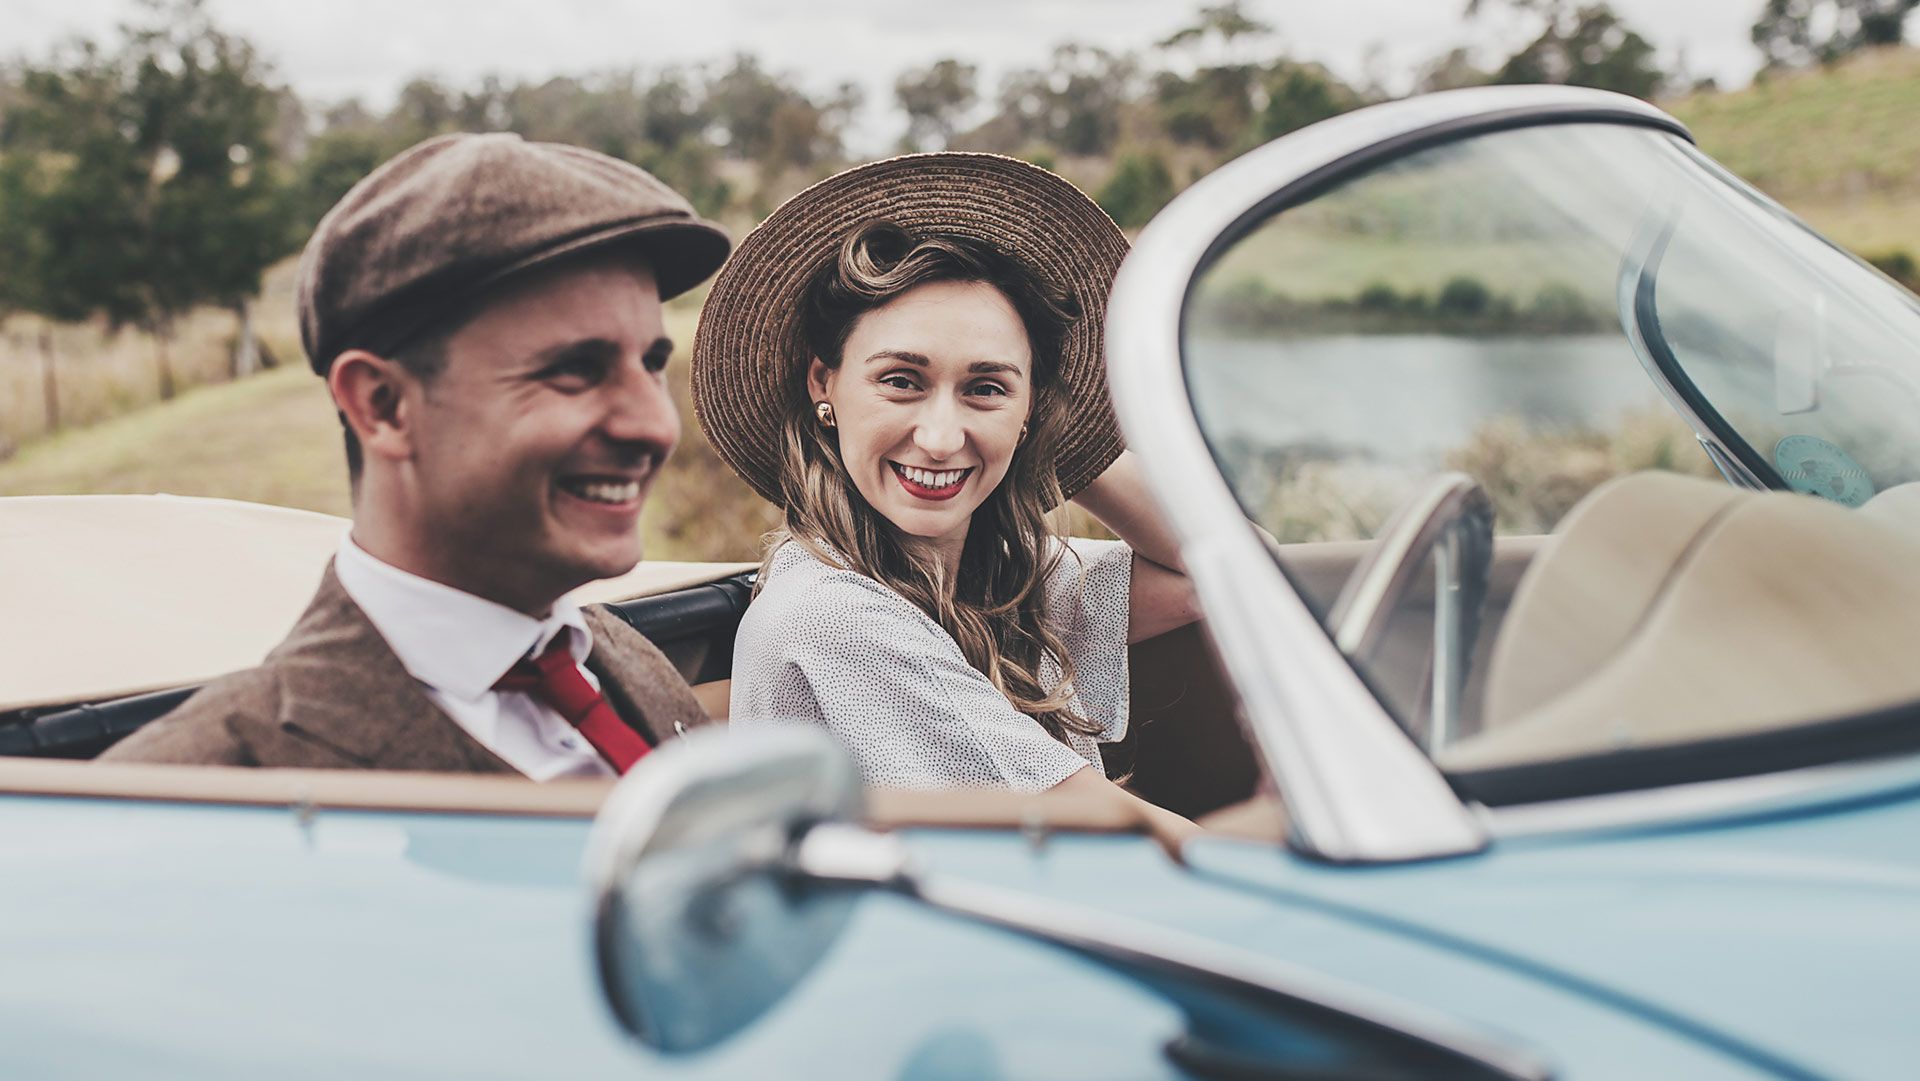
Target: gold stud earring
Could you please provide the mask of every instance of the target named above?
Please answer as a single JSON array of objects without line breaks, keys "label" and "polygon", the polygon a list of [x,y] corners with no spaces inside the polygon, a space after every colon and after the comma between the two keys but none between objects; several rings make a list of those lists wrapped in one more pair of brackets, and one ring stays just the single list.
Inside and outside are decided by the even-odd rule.
[{"label": "gold stud earring", "polygon": [[1025,439],[1028,433],[1028,424],[1023,423],[1022,428],[1021,428],[1016,442],[1024,442]]},{"label": "gold stud earring", "polygon": [[829,429],[837,427],[837,423],[832,405],[825,401],[819,401],[816,406],[815,412],[820,424],[824,427]]}]

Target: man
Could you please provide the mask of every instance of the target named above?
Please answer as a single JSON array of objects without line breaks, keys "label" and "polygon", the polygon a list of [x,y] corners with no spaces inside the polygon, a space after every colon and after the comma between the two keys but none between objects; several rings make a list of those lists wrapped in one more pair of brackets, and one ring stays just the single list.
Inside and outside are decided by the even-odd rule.
[{"label": "man", "polygon": [[298,286],[302,339],[315,370],[326,379],[344,426],[355,519],[307,612],[259,668],[225,677],[101,756],[106,760],[267,766],[518,772],[535,779],[616,774],[674,733],[707,718],[658,649],[607,612],[583,612],[564,597],[582,583],[627,572],[640,558],[637,520],[648,490],[681,431],[662,371],[673,348],[663,333],[661,301],[706,279],[727,256],[728,238],[675,193],[638,168],[586,150],[495,134],[436,137],[401,154],[358,183],[319,224],[302,256]]}]

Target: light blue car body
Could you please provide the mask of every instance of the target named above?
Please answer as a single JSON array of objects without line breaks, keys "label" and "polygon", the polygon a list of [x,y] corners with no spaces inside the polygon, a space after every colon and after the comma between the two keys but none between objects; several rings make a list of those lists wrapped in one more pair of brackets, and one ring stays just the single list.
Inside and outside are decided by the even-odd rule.
[{"label": "light blue car body", "polygon": [[[10,796],[0,805],[0,1075],[10,1078],[597,1077],[1075,1078],[1184,1077],[1159,1051],[1179,1027],[1171,1008],[1121,979],[1060,953],[878,894],[867,898],[825,962],[769,1015],[714,1052],[672,1060],[641,1048],[613,1022],[594,971],[580,861],[589,823],[579,819],[269,809]],[[1183,868],[1142,837],[1061,834],[1035,845],[1012,831],[915,830],[907,835],[918,856],[939,872],[1141,918],[1388,995],[1540,1053],[1562,1078],[1911,1077],[1920,935],[1920,762],[1903,762],[1860,782],[1742,817],[1500,841],[1478,856],[1376,868],[1311,863],[1273,845],[1216,839],[1195,843]]]}]

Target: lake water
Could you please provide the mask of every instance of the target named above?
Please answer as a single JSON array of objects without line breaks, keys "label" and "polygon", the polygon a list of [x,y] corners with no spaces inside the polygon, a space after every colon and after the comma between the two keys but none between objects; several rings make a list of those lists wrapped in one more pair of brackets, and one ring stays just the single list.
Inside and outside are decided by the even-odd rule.
[{"label": "lake water", "polygon": [[1188,378],[1202,426],[1217,444],[1238,436],[1259,447],[1317,446],[1347,451],[1383,464],[1429,468],[1495,417],[1516,417],[1537,428],[1610,429],[1629,413],[1669,410],[1621,335],[1598,334],[1581,336],[1461,338],[1432,335],[1347,335],[1289,339],[1195,338],[1188,350]]}]

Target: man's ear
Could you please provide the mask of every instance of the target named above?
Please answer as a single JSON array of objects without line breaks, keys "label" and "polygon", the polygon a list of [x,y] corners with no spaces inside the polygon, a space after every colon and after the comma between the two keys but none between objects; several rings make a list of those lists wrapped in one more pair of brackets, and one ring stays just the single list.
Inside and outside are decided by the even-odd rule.
[{"label": "man's ear", "polygon": [[834,380],[837,375],[837,369],[829,368],[819,357],[811,357],[807,375],[807,384],[810,398],[817,403],[830,397]]},{"label": "man's ear", "polygon": [[326,377],[335,405],[353,431],[367,457],[402,461],[412,456],[414,407],[407,393],[418,381],[396,362],[364,350],[352,349],[337,356]]}]

